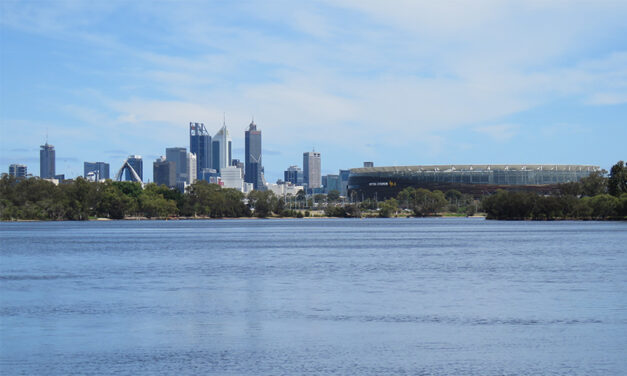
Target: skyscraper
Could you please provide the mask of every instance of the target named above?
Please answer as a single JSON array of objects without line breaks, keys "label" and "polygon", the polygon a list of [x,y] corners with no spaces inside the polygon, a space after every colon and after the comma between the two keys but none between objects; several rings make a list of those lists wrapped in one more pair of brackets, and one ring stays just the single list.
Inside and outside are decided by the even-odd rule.
[{"label": "skyscraper", "polygon": [[9,175],[15,177],[26,177],[27,173],[27,167],[26,165],[18,164],[11,164],[9,167]]},{"label": "skyscraper", "polygon": [[86,178],[88,177],[88,174],[92,173],[96,181],[104,179],[110,179],[110,167],[108,163],[102,162],[84,162],[84,173],[83,177]]},{"label": "skyscraper", "polygon": [[284,180],[285,182],[289,182],[293,184],[298,186],[302,186],[304,183],[304,176],[303,172],[298,166],[294,165],[289,167],[285,172],[284,170]]},{"label": "skyscraper", "polygon": [[212,167],[219,172],[223,168],[229,166],[232,158],[231,150],[231,146],[232,142],[228,131],[225,124],[223,126],[216,134],[213,138],[212,145]]},{"label": "skyscraper", "polygon": [[[141,156],[139,155],[130,155],[127,159],[127,160],[129,164],[138,175],[143,182],[143,161]],[[126,170],[125,173],[125,180],[128,181],[134,181],[133,177],[131,175],[130,171]]]},{"label": "skyscraper", "polygon": [[305,152],[303,155],[304,183],[307,185],[308,189],[319,188],[321,187],[321,155],[317,152],[314,151],[310,152]]},{"label": "skyscraper", "polygon": [[325,193],[328,193],[334,190],[338,192],[339,193],[341,189],[340,183],[340,179],[339,175],[333,174],[328,174],[330,175],[326,175],[326,182],[324,185],[325,189]]},{"label": "skyscraper", "polygon": [[195,154],[191,152],[187,154],[187,182],[188,184],[192,184],[198,179],[197,172],[197,158]]},{"label": "skyscraper", "polygon": [[176,167],[174,162],[166,160],[166,157],[162,157],[153,162],[153,179],[155,184],[160,185],[165,185],[169,187],[176,187]]},{"label": "skyscraper", "polygon": [[197,162],[196,175],[199,179],[201,178],[203,169],[208,168],[212,168],[212,139],[205,127],[203,123],[194,123],[190,122],[189,131],[190,129],[190,152],[196,155]]},{"label": "skyscraper", "polygon": [[55,150],[53,145],[49,145],[46,141],[46,144],[40,146],[40,177],[43,179],[51,179],[55,177]]},{"label": "skyscraper", "polygon": [[187,181],[187,171],[188,169],[187,152],[186,148],[180,147],[174,147],[170,148],[166,148],[166,160],[175,163],[176,182],[183,182]]},{"label": "skyscraper", "polygon": [[257,127],[253,120],[250,124],[248,129],[245,133],[245,182],[253,184],[253,189],[258,190],[262,189],[262,176],[263,172],[262,161],[262,140],[261,131],[256,129]]}]

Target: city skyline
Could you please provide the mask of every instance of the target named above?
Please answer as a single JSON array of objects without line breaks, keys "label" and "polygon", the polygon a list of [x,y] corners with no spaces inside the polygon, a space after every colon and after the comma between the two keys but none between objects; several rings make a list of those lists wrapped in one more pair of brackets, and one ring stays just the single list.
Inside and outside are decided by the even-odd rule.
[{"label": "city skyline", "polygon": [[[138,154],[150,165],[166,147],[189,147],[187,128],[190,122],[203,122],[212,135],[218,131],[226,113],[226,123],[233,137],[232,158],[244,160],[244,132],[253,114],[264,134],[263,166],[268,183],[283,177],[286,167],[299,163],[302,152],[314,148],[323,154],[322,175],[361,166],[363,161],[374,161],[375,165],[523,163],[592,164],[608,169],[616,160],[624,159],[621,141],[627,137],[627,24],[627,4],[617,2],[541,3],[508,3],[481,1],[468,10],[453,3],[409,2],[348,2],[296,4],[278,1],[267,5],[251,2],[209,4],[131,3],[92,4],[79,2],[29,3],[8,0],[0,4],[1,63],[0,108],[0,165],[25,164],[32,174],[40,170],[37,152],[46,139],[56,147],[56,172],[70,178],[82,175],[84,161],[104,161],[116,172],[128,155]],[[152,168],[146,164],[144,180],[152,180]],[[14,136],[26,129],[28,137]]]}]

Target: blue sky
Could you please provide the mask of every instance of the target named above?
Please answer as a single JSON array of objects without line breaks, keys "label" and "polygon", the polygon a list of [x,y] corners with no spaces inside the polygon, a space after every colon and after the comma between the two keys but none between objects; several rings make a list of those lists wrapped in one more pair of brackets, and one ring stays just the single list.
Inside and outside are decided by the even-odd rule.
[{"label": "blue sky", "polygon": [[455,163],[594,164],[607,169],[627,154],[627,1],[475,1],[471,2],[338,0],[332,1],[21,1],[0,1],[0,161],[4,172],[10,163],[24,163],[34,175],[39,173],[39,147],[47,138],[57,151],[57,172],[72,177],[81,174],[83,161],[106,161],[116,171],[127,154],[144,155],[144,177],[152,180],[152,161],[172,146],[188,146],[188,122],[203,122],[213,135],[218,131],[224,115],[234,141],[234,158],[243,158],[244,131],[253,115],[263,134],[263,160],[268,181],[275,181],[290,164],[302,165],[302,153],[313,148],[322,153],[323,174],[358,166],[367,160],[379,165],[451,164]]}]

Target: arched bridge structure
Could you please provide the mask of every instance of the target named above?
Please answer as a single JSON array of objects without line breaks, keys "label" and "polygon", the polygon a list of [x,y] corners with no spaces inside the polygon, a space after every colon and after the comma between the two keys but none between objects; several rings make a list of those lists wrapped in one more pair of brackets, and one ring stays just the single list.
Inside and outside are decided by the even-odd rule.
[{"label": "arched bridge structure", "polygon": [[128,169],[133,180],[134,181],[140,183],[143,188],[144,184],[143,182],[137,173],[131,165],[129,164],[128,159],[126,159],[117,173],[115,177],[115,181],[121,181],[123,172]]}]

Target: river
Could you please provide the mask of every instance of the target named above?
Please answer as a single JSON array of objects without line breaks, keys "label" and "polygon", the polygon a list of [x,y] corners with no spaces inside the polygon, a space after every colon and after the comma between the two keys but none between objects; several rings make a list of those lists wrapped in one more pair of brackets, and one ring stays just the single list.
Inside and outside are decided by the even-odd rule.
[{"label": "river", "polygon": [[506,222],[469,218],[402,219],[312,219],[0,223],[0,373],[4,375],[31,374],[61,375],[82,374],[115,375],[124,374],[315,375],[627,375],[627,222]]}]

